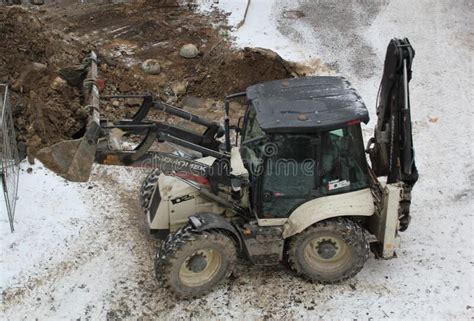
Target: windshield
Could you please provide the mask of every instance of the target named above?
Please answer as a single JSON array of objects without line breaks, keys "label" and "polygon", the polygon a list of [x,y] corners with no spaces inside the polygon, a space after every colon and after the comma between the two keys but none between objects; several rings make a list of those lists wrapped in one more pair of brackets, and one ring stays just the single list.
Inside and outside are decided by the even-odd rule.
[{"label": "windshield", "polygon": [[265,144],[268,142],[268,137],[258,124],[254,107],[249,105],[247,112],[241,140],[241,155],[244,162],[252,177],[253,176],[259,176],[261,169],[261,165],[263,161]]},{"label": "windshield", "polygon": [[260,137],[263,137],[265,134],[260,127],[256,119],[256,114],[255,110],[253,106],[249,106],[249,110],[247,114],[246,124],[242,138],[242,144],[246,141]]}]

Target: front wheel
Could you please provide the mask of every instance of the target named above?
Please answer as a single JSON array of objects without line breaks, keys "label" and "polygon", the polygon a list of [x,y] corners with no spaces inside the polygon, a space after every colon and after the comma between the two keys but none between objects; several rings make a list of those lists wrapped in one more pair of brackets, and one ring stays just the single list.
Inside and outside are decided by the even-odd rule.
[{"label": "front wheel", "polygon": [[363,267],[369,255],[369,244],[360,225],[348,219],[342,218],[337,218],[320,222],[291,238],[288,248],[288,258],[290,265],[298,274],[315,281],[323,283],[335,283],[350,278],[359,272]]},{"label": "front wheel", "polygon": [[140,192],[139,192],[141,204],[146,213],[147,210],[150,204],[150,200],[153,193],[155,187],[158,183],[158,180],[161,173],[159,169],[153,169],[146,177],[143,182],[140,188]]},{"label": "front wheel", "polygon": [[205,232],[198,233],[194,232],[190,226],[185,226],[169,236],[163,244],[157,254],[155,264],[156,278],[180,298],[191,298],[200,296],[210,291],[231,274],[236,260],[236,249],[233,240],[223,234],[216,232]]}]

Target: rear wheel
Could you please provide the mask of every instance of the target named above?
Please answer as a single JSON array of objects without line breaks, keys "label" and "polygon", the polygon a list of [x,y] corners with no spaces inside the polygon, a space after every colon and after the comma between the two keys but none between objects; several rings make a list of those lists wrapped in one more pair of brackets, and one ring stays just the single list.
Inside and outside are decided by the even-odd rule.
[{"label": "rear wheel", "polygon": [[155,268],[157,279],[174,292],[178,297],[185,298],[190,298],[200,296],[208,292],[220,283],[231,274],[236,260],[236,249],[233,240],[226,235],[216,232],[205,232],[199,233],[193,232],[191,226],[185,226],[168,237],[159,250],[156,257]]},{"label": "rear wheel", "polygon": [[297,235],[293,237],[290,241],[288,249],[288,257],[291,267],[299,274],[312,280],[324,283],[335,283],[350,278],[359,272],[363,267],[369,255],[369,244],[365,237],[363,229],[356,223],[348,219],[341,218],[337,218],[320,222]]},{"label": "rear wheel", "polygon": [[146,177],[141,186],[140,191],[140,198],[141,204],[146,213],[146,211],[149,206],[150,200],[155,186],[157,185],[160,172],[158,169],[153,169]]}]

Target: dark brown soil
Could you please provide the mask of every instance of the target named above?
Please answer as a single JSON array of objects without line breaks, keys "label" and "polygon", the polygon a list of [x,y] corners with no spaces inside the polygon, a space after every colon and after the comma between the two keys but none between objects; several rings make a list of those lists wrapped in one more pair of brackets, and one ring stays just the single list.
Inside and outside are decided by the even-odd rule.
[{"label": "dark brown soil", "polygon": [[257,50],[250,48],[246,48],[241,51],[227,53],[210,60],[206,67],[201,70],[195,78],[190,92],[197,96],[210,97],[222,97],[232,93],[244,91],[248,86],[265,81],[292,77],[291,70],[279,57],[266,50]]},{"label": "dark brown soil", "polygon": [[[58,78],[60,68],[80,63],[90,49],[98,52],[101,61],[100,77],[106,80],[105,94],[150,92],[157,98],[180,106],[186,97],[199,97],[216,101],[221,100],[228,94],[243,91],[250,85],[263,81],[290,77],[294,74],[289,64],[272,52],[258,49],[238,50],[231,48],[224,16],[217,13],[212,16],[201,16],[187,7],[163,6],[154,2],[111,5],[52,5],[36,11],[18,7],[0,7],[0,43],[9,44],[0,48],[0,82],[6,82],[11,86],[17,134],[20,145],[29,147],[30,152],[74,136],[87,123],[87,114],[81,104],[79,89],[65,84]],[[104,103],[101,107],[101,114],[108,118],[119,118],[130,117],[136,109],[138,101],[120,101],[120,106]],[[141,63],[147,59],[159,60],[162,72],[158,75],[148,75],[141,70]],[[178,54],[181,46],[188,43],[196,44],[201,54],[192,59],[185,59]],[[176,84],[184,84],[185,92],[177,94],[172,90]],[[206,116],[212,118],[221,117],[213,108]],[[153,117],[165,118],[154,113]],[[199,109],[209,108],[208,104]]]},{"label": "dark brown soil", "polygon": [[20,148],[24,149],[25,143],[30,147],[34,148],[38,146],[48,145],[70,137],[79,130],[88,118],[80,103],[78,90],[67,86],[58,90],[53,89],[51,85],[56,77],[58,68],[73,63],[79,62],[79,54],[73,45],[64,43],[35,16],[26,11],[16,7],[8,8],[2,7],[0,11],[0,41],[2,45],[0,51],[0,83],[8,83],[11,87],[11,97],[18,141],[20,142]]}]

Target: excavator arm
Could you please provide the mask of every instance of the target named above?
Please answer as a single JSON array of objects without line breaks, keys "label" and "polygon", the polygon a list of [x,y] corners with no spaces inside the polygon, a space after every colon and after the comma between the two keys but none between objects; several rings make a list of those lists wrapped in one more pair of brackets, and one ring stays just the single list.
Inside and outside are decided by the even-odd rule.
[{"label": "excavator arm", "polygon": [[415,155],[412,136],[411,109],[409,91],[409,85],[412,75],[411,67],[415,52],[408,39],[392,39],[389,44],[386,53],[384,69],[377,101],[377,123],[374,133],[374,137],[369,140],[367,151],[370,157],[373,173],[376,177],[387,176],[387,184],[400,183],[403,187],[403,195],[400,202],[399,212],[400,230],[405,230],[408,226],[410,220],[409,211],[411,199],[411,191],[418,178],[418,172],[415,163]]},{"label": "excavator arm", "polygon": [[413,187],[418,178],[418,174],[415,163],[410,111],[409,84],[412,75],[411,66],[415,52],[407,38],[402,40],[393,39],[387,49],[382,80],[380,86],[377,104],[377,113],[378,119],[373,138],[370,139],[368,150],[374,172],[378,176],[387,176],[387,183],[403,182]]}]

